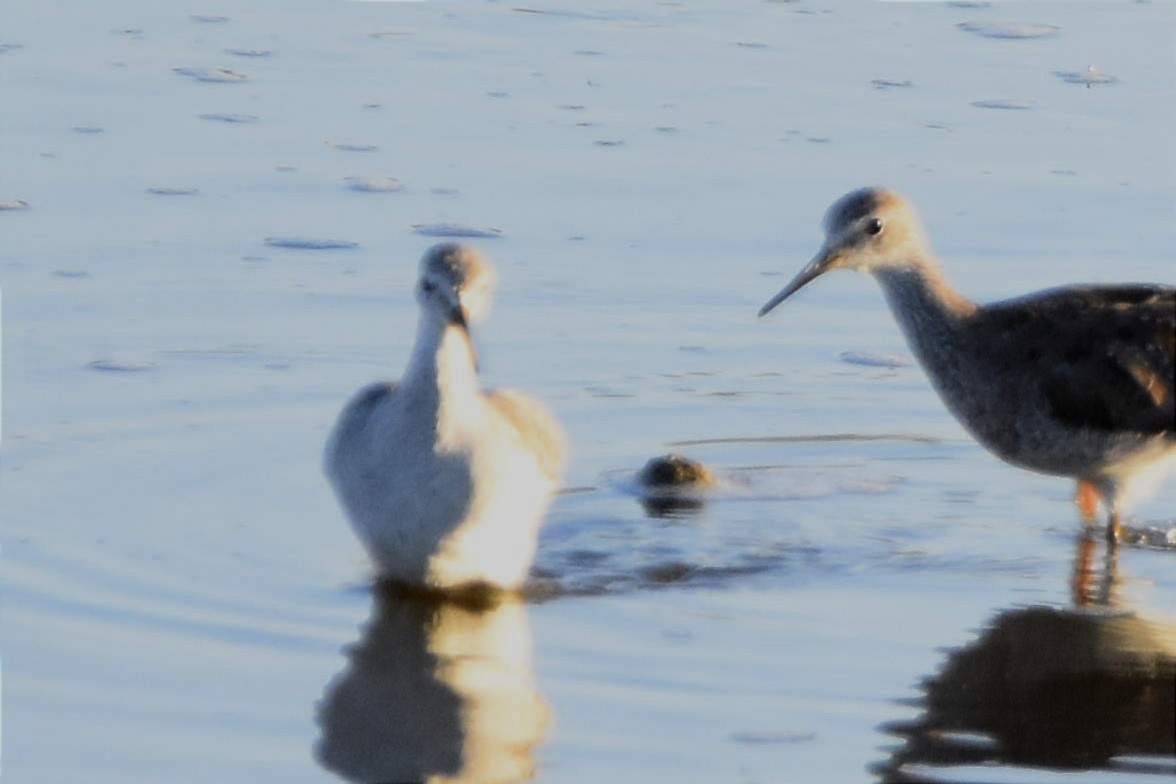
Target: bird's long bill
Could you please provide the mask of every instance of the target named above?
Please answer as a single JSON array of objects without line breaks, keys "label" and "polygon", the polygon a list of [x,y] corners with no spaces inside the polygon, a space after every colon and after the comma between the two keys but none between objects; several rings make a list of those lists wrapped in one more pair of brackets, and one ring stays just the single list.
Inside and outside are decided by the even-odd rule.
[{"label": "bird's long bill", "polygon": [[758,315],[761,317],[765,315],[786,299],[825,272],[841,253],[837,248],[825,246],[785,287],[768,301],[759,311]]}]

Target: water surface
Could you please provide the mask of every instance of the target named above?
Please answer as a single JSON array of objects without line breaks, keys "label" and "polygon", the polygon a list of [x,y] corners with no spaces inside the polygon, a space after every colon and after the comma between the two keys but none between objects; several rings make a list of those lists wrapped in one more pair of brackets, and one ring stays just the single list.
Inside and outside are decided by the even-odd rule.
[{"label": "water surface", "polygon": [[[1176,581],[1171,548],[1128,546],[1111,569],[1097,546],[1085,574],[1069,483],[1013,470],[983,452],[947,415],[905,347],[871,280],[831,275],[761,322],[754,312],[817,248],[823,210],[847,189],[884,182],[913,198],[958,287],[982,300],[1072,281],[1171,280],[1176,122],[1175,13],[1170,3],[981,4],[797,3],[582,4],[262,2],[236,8],[182,8],[130,0],[70,7],[10,1],[0,48],[0,204],[4,289],[3,571],[4,774],[14,782],[323,782],[388,775],[358,751],[410,765],[402,744],[436,753],[431,770],[556,782],[1137,781],[1172,773],[1174,752],[1151,743],[1171,670]],[[477,332],[486,382],[533,390],[563,419],[574,458],[542,539],[534,600],[487,609],[429,608],[372,594],[366,560],[319,472],[320,447],[341,404],[362,383],[401,372],[416,324],[410,286],[422,250],[461,228],[497,262],[503,283],[493,316]],[[645,510],[630,479],[649,457],[677,450],[711,465],[722,481],[694,510]],[[1052,748],[1004,721],[1030,706],[1049,706],[1081,748]],[[1135,531],[1165,536],[1176,513],[1176,487],[1136,507]],[[1114,84],[1068,83],[1056,74],[1112,72]],[[1088,701],[1049,702],[1066,683]],[[1021,112],[977,108],[990,100],[1033,107]]]}]

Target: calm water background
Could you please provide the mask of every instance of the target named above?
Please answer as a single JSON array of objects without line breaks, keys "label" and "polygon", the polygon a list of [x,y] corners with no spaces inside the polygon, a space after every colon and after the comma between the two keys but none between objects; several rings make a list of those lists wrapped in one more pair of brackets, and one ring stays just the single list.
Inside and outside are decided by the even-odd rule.
[{"label": "calm water background", "polygon": [[[357,3],[304,0],[197,6],[127,1],[87,4],[12,0],[0,13],[0,195],[29,207],[1,212],[4,359],[2,521],[3,778],[15,782],[317,782],[337,780],[315,756],[347,758],[346,740],[434,715],[451,719],[420,730],[428,747],[535,765],[541,782],[793,782],[870,780],[900,742],[893,723],[919,720],[919,683],[1026,605],[1066,609],[1079,525],[1068,482],[1019,472],[986,455],[950,418],[909,356],[873,282],[850,275],[829,276],[762,322],[754,312],[817,249],[822,211],[846,189],[884,182],[914,199],[954,282],[981,301],[1070,281],[1171,281],[1176,199],[1176,7],[1171,3],[964,4],[798,3]],[[430,241],[413,226],[447,222],[502,231],[476,243],[496,261],[503,281],[495,312],[477,333],[486,380],[535,391],[565,422],[575,457],[544,534],[537,572],[573,594],[481,615],[374,617],[366,561],[319,472],[320,446],[341,403],[362,382],[399,374],[412,340],[414,264]],[[1120,555],[1114,605],[1155,633],[1107,632],[1115,648],[1160,651],[1176,629],[1176,552],[1132,547]],[[719,470],[724,484],[695,516],[649,518],[631,492],[630,472],[672,448]],[[430,692],[431,666],[459,640],[489,667]],[[975,765],[937,774],[953,781],[1056,781],[1056,771]],[[1171,485],[1137,508],[1136,527],[1170,530],[1176,495]],[[1056,25],[1052,35],[1005,39],[958,28],[969,21]],[[1065,781],[1129,781],[1172,768],[1172,757],[1125,771],[1067,774]],[[358,247],[316,251],[265,244],[269,237],[347,240]],[[1120,81],[1083,87],[1054,75],[1094,65]],[[396,177],[400,191],[358,192],[347,178]],[[1061,654],[1036,639],[1029,660],[1056,661]],[[847,363],[845,351],[893,363]],[[506,714],[519,737],[494,735]],[[381,662],[419,662],[390,673]]]}]

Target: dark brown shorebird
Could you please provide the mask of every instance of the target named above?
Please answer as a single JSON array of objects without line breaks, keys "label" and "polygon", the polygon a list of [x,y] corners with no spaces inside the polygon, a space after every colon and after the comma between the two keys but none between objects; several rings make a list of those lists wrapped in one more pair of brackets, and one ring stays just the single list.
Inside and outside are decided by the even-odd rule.
[{"label": "dark brown shorebird", "polygon": [[944,277],[911,206],[896,193],[880,188],[866,188],[846,194],[831,207],[823,220],[827,239],[815,258],[760,310],[761,317],[808,283],[833,268],[867,271],[877,279],[909,344],[948,409],[979,442],[1006,462],[1042,473],[1072,477],[1078,481],[1077,499],[1088,522],[1094,518],[1099,499],[1107,510],[1107,541],[1116,542],[1121,534],[1121,507],[1130,490],[1176,465],[1176,287],[1150,284],[1070,285],[981,306],[956,292]]}]

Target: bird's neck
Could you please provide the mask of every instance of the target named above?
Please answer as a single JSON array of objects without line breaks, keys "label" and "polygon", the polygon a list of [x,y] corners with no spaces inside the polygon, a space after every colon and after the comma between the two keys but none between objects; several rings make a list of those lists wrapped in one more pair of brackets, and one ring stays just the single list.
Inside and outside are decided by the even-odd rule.
[{"label": "bird's neck", "polygon": [[921,257],[906,266],[881,268],[874,271],[895,317],[913,350],[922,362],[932,370],[955,353],[964,334],[960,328],[976,312],[977,306],[952,288],[932,259]]},{"label": "bird's neck", "polygon": [[442,322],[427,312],[423,312],[419,323],[416,342],[410,362],[402,380],[402,386],[413,399],[415,404],[425,406],[433,411],[438,420],[461,418],[463,413],[474,409],[480,390],[475,352],[467,330],[456,325]]},{"label": "bird's neck", "polygon": [[895,318],[905,334],[910,347],[944,403],[962,425],[983,442],[1000,443],[1005,439],[1001,432],[1005,422],[1002,412],[990,410],[985,395],[977,395],[972,385],[992,372],[992,366],[986,361],[992,357],[993,348],[973,327],[979,307],[950,286],[933,260],[927,257],[921,263],[875,271]]}]

